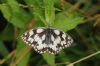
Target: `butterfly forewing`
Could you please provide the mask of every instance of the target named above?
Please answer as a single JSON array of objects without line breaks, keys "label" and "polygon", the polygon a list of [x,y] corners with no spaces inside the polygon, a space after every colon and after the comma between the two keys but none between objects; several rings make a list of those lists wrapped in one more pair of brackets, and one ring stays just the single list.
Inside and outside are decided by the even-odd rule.
[{"label": "butterfly forewing", "polygon": [[36,29],[32,29],[24,33],[22,36],[23,41],[32,46],[35,50],[36,51],[39,53],[43,53],[48,52],[53,54],[57,54],[62,48],[69,47],[73,41],[73,39],[66,33],[53,28],[38,28]]}]

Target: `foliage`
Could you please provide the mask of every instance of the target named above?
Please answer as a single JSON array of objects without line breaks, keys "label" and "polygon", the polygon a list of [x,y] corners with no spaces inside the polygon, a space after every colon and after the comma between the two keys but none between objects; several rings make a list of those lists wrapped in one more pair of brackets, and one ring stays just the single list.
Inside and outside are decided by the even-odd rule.
[{"label": "foliage", "polygon": [[[69,66],[73,66],[69,63],[71,63],[78,60],[79,59],[89,55],[98,51],[99,51],[100,51],[100,29],[100,14],[96,11],[100,11],[99,2],[100,4],[99,0],[90,0],[92,1],[86,0],[0,0],[0,42],[0,66],[23,66],[41,66],[45,65],[56,66],[54,65],[60,66],[64,66],[69,64]],[[49,25],[54,28],[67,32],[73,37],[74,41],[74,42],[71,47],[63,49],[58,55],[53,55],[46,53],[41,55],[37,53],[22,41],[20,37],[26,30],[37,27],[46,27]],[[91,56],[93,58],[87,59],[83,59],[86,61],[74,63],[76,66],[98,66],[100,65],[100,56],[96,54],[99,54],[100,52],[99,52],[95,54],[96,56],[95,57]],[[88,64],[92,62],[92,65],[90,64]]]}]

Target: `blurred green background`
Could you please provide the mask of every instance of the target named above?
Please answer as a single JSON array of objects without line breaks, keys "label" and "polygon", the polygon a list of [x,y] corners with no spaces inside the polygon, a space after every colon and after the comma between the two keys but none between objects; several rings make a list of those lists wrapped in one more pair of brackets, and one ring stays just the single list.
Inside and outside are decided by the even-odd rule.
[{"label": "blurred green background", "polygon": [[[0,66],[50,66],[73,66],[100,66],[100,0],[0,0]],[[56,55],[52,55],[47,53],[43,54],[39,54],[32,49],[22,41],[20,36],[26,31],[33,28],[40,27],[46,27],[48,24],[49,23],[51,24],[53,28],[56,28],[62,31],[66,32],[73,37],[74,41],[74,43],[69,47],[62,50],[61,51],[60,53]],[[90,58],[85,59],[72,65],[69,65],[72,63],[87,56],[96,53],[94,52],[99,52]]]}]

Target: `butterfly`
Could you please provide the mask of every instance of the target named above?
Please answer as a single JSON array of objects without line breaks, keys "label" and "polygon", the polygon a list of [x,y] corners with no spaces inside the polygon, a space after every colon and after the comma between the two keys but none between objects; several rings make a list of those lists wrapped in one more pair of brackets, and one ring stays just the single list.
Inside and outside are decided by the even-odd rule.
[{"label": "butterfly", "polygon": [[47,53],[55,54],[59,53],[60,50],[66,48],[64,47],[68,47],[73,43],[73,39],[66,33],[55,28],[49,28],[51,27],[45,28],[46,27],[41,27],[39,28],[31,29],[28,31],[26,31],[23,35],[22,33],[22,37],[21,35],[23,41],[27,44],[31,45],[34,49],[35,51],[41,54],[44,53],[49,52]]}]

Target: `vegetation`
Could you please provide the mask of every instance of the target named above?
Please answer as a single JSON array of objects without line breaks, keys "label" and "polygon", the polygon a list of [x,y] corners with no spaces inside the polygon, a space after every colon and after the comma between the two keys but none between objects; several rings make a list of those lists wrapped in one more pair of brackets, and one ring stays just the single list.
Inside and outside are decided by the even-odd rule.
[{"label": "vegetation", "polygon": [[[0,0],[0,66],[43,66],[49,66],[47,65],[54,66],[100,66],[100,0]],[[23,42],[20,36],[26,31],[33,28],[38,27],[47,27],[48,23],[49,24],[53,27],[68,33],[69,34],[73,37],[74,41],[74,43],[69,47],[62,50],[61,51],[60,53],[56,55],[48,54],[49,53],[42,54],[38,54],[38,53],[34,51],[34,49],[27,45]]]}]

